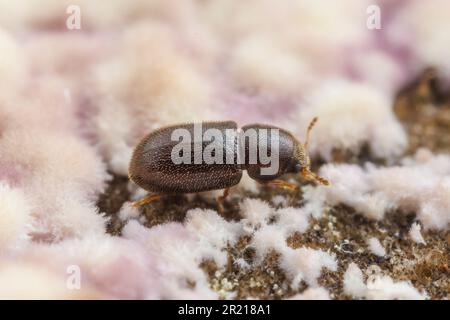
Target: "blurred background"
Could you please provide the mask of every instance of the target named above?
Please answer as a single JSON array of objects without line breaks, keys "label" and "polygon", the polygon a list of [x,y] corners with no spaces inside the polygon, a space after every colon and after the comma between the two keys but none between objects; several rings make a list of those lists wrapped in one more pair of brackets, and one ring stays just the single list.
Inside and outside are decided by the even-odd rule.
[{"label": "blurred background", "polygon": [[[123,203],[140,193],[127,184],[128,164],[133,148],[143,135],[163,125],[199,120],[234,120],[240,125],[259,122],[277,125],[288,129],[303,139],[307,124],[316,115],[320,121],[314,132],[310,152],[315,162],[357,162],[363,159],[377,159],[378,163],[395,163],[405,151],[412,153],[420,146],[449,151],[449,136],[442,134],[450,122],[445,89],[450,78],[450,15],[450,1],[380,0],[376,1],[260,0],[99,0],[0,0],[0,253],[0,297],[79,297],[64,289],[58,279],[67,277],[60,267],[75,261],[86,268],[92,291],[82,292],[81,297],[181,297],[164,287],[159,293],[156,285],[122,274],[129,261],[137,261],[130,268],[154,281],[141,257],[122,255],[132,244],[102,237],[113,232],[135,213],[120,211],[125,217],[111,219],[110,214],[119,212]],[[413,109],[417,101],[431,109]],[[417,128],[417,115],[428,121]],[[42,284],[42,289],[31,288],[30,283]],[[435,105],[442,107],[438,116]],[[100,269],[93,267],[103,260]]]},{"label": "blurred background", "polygon": [[[415,78],[427,67],[436,67],[443,77],[449,77],[450,66],[446,55],[450,40],[445,35],[448,25],[448,1],[434,0],[428,3],[404,0],[384,1],[347,1],[332,3],[325,1],[291,0],[281,3],[271,0],[245,1],[140,1],[18,1],[0,3],[1,48],[2,52],[1,69],[4,84],[1,93],[2,105],[9,104],[14,108],[39,110],[66,107],[75,118],[76,126],[98,145],[114,170],[123,174],[127,164],[119,159],[125,151],[129,156],[131,146],[145,133],[161,124],[207,119],[231,119],[243,124],[260,121],[283,125],[301,134],[306,120],[299,119],[298,110],[335,85],[362,84],[391,103],[398,91]],[[32,105],[21,100],[33,100]]]}]

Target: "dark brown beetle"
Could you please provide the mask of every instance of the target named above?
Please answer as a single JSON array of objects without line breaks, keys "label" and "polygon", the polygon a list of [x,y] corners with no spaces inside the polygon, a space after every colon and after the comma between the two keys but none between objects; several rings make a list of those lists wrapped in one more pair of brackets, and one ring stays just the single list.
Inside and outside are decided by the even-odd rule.
[{"label": "dark brown beetle", "polygon": [[[279,187],[291,190],[296,189],[295,185],[276,179],[287,173],[298,173],[305,179],[328,185],[329,182],[310,171],[310,161],[307,151],[310,132],[318,118],[314,118],[307,129],[306,140],[304,144],[298,141],[290,132],[277,127],[258,124],[248,125],[238,130],[236,123],[232,121],[218,122],[204,122],[200,124],[186,124],[170,126],[158,129],[144,137],[135,149],[129,167],[129,178],[140,187],[152,193],[132,205],[137,207],[167,194],[175,194],[192,193],[220,189],[224,189],[224,195],[218,199],[220,209],[223,200],[228,194],[231,187],[239,183],[242,176],[242,171],[246,170],[251,178],[265,185]],[[240,140],[240,133],[255,132],[257,136],[256,151],[264,148],[271,156],[275,149],[271,139],[276,137],[278,142],[277,147],[278,166],[275,171],[270,174],[262,174],[261,169],[269,166],[259,155],[251,161],[251,145],[248,139]],[[203,161],[195,163],[174,163],[172,156],[177,145],[188,148],[178,154],[194,158],[196,151],[205,152],[209,149],[212,156],[216,156],[223,162],[209,163]],[[198,140],[193,140],[181,143],[173,137],[174,131],[178,129],[195,136],[195,126],[201,125],[201,138],[211,128],[222,139]],[[237,161],[240,149],[243,160]],[[232,161],[228,162],[226,157],[231,154]],[[233,130],[238,135],[229,135]]]}]

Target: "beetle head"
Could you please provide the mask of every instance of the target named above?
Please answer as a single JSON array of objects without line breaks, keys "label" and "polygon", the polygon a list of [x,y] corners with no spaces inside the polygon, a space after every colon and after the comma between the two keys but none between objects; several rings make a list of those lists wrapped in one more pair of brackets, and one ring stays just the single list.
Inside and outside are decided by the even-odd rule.
[{"label": "beetle head", "polygon": [[295,157],[297,162],[295,171],[300,173],[301,176],[307,180],[312,181],[324,185],[330,185],[329,181],[319,176],[310,170],[310,158],[307,151],[308,146],[309,142],[311,129],[313,128],[317,121],[317,117],[315,117],[310,123],[307,130],[305,142],[304,144],[300,143],[301,142],[296,143],[295,153]]}]

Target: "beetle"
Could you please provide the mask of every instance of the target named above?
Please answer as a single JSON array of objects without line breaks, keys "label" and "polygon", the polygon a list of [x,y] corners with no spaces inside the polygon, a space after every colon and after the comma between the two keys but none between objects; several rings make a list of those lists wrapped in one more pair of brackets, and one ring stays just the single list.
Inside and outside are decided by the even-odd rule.
[{"label": "beetle", "polygon": [[[311,130],[317,121],[317,116],[310,123],[307,129],[305,143],[301,143],[293,134],[284,129],[270,125],[256,124],[246,125],[239,130],[236,123],[232,121],[190,123],[169,126],[158,129],[145,136],[135,148],[129,166],[129,179],[150,193],[147,196],[133,203],[133,207],[138,207],[164,195],[191,193],[223,189],[223,195],[217,199],[220,209],[223,201],[229,193],[230,188],[238,184],[245,169],[251,178],[264,185],[278,187],[290,190],[294,190],[297,186],[277,178],[288,173],[297,173],[307,180],[313,181],[320,184],[329,185],[327,180],[317,175],[310,170],[310,159],[307,153],[308,144]],[[264,163],[260,152],[251,160],[251,141],[242,135],[249,132],[256,133],[253,147],[258,151],[265,150],[270,154],[278,156],[278,168],[270,174],[262,174],[262,168],[268,168],[268,164]],[[192,159],[197,151],[202,152],[210,151],[210,155],[217,156],[223,162],[207,163],[203,161],[194,163],[190,162],[174,163],[174,149],[177,149],[176,155]],[[215,139],[197,139],[179,142],[179,139],[174,139],[174,134],[178,129],[195,136],[195,129],[200,125],[200,137],[204,137],[208,131],[216,134]],[[278,142],[276,151],[272,143],[276,138]],[[240,162],[236,161],[240,153],[243,158]]]}]

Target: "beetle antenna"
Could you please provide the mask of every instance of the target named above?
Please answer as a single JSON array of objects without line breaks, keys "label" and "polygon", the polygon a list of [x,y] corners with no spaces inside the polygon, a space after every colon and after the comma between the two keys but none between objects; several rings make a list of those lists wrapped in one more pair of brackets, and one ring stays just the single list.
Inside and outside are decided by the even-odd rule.
[{"label": "beetle antenna", "polygon": [[309,146],[310,134],[312,129],[319,119],[315,116],[311,121],[307,129],[305,142],[303,145],[306,155],[307,160],[308,158],[307,165],[307,166],[302,168],[300,172],[301,176],[308,180],[317,182],[323,185],[330,185],[329,181],[325,179],[310,171],[309,164],[309,157],[307,154],[308,144]]},{"label": "beetle antenna", "polygon": [[314,117],[311,121],[307,129],[305,143],[304,142],[304,147],[305,151],[307,150],[309,143],[310,138],[310,134],[312,129],[316,123],[318,119],[317,117]]}]

